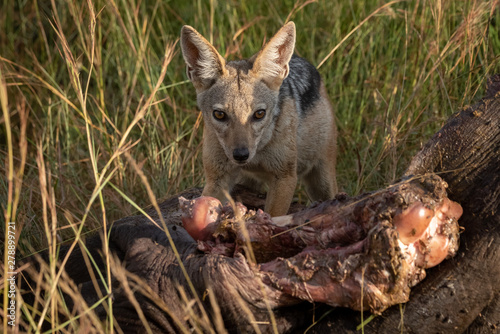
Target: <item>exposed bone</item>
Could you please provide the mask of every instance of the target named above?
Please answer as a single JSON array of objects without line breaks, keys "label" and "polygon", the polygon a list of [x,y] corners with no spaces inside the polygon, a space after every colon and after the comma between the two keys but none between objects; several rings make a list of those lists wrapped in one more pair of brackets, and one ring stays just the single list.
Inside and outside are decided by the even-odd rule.
[{"label": "exposed bone", "polygon": [[394,225],[398,231],[401,242],[408,245],[418,240],[427,229],[434,214],[433,210],[428,209],[419,202],[415,202],[400,214],[394,217]]},{"label": "exposed bone", "polygon": [[218,199],[211,197],[200,197],[197,201],[188,200],[183,197],[179,197],[179,205],[184,214],[182,216],[182,223],[187,232],[196,240],[203,240],[211,238],[212,235],[215,230],[218,219],[221,212],[221,204]]}]

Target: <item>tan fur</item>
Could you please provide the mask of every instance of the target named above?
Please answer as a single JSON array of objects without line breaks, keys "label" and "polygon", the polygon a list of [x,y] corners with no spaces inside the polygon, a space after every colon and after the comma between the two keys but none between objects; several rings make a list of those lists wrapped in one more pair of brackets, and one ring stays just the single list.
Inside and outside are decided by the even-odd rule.
[{"label": "tan fur", "polygon": [[[213,46],[191,27],[184,26],[181,33],[181,46],[187,65],[187,73],[197,91],[197,100],[204,117],[203,159],[206,182],[203,194],[225,200],[224,192],[228,192],[237,181],[257,187],[267,183],[268,189],[265,210],[273,216],[287,214],[299,176],[303,178],[308,194],[313,201],[331,199],[337,190],[335,175],[336,151],[336,128],[332,111],[323,83],[321,83],[320,96],[309,109],[300,117],[294,96],[282,96],[280,106],[277,101],[281,84],[288,74],[295,41],[295,25],[289,22],[268,42],[260,52],[250,59],[226,63]],[[224,120],[218,120],[213,111],[224,113]],[[261,119],[255,118],[259,110],[265,110],[265,116]],[[248,157],[242,160],[240,152],[248,153]]]}]

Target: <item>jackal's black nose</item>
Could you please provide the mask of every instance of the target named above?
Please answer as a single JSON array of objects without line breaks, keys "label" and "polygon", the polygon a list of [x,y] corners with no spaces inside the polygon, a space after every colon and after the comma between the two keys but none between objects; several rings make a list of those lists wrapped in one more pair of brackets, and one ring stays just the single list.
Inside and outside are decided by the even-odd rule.
[{"label": "jackal's black nose", "polygon": [[241,162],[243,162],[247,160],[249,156],[249,152],[247,148],[243,147],[245,148],[237,148],[233,150],[233,157],[236,161]]}]

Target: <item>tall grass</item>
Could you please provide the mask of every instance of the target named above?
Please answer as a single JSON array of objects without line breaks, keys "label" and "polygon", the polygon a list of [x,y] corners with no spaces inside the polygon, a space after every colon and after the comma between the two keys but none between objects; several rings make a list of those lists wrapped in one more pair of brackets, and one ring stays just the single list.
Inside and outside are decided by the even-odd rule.
[{"label": "tall grass", "polygon": [[[394,181],[406,167],[411,157],[453,112],[481,97],[488,76],[500,70],[499,12],[496,1],[330,1],[161,1],[122,0],[4,1],[0,5],[0,155],[2,172],[0,198],[5,222],[16,221],[17,254],[20,258],[46,248],[54,260],[62,241],[81,248],[81,235],[94,231],[105,231],[109,223],[152,203],[150,194],[160,199],[189,187],[203,186],[201,151],[202,121],[196,107],[195,93],[185,74],[185,67],[176,42],[182,25],[189,24],[202,33],[226,58],[250,57],[286,20],[293,20],[297,27],[296,52],[319,67],[335,110],[339,130],[338,179],[340,189],[352,195],[381,187]],[[109,311],[109,321],[102,325],[93,314],[92,305],[80,304],[82,314],[77,320],[59,296],[62,291],[76,296],[77,289],[67,281],[55,260],[42,270],[48,294],[38,300],[44,305],[42,314],[25,306],[22,311],[27,328],[40,329],[40,315],[50,321],[52,330],[72,331],[91,327],[108,332],[113,326],[109,289],[101,298]],[[114,266],[109,254],[105,254],[108,272],[102,274],[110,290],[110,272]],[[64,311],[73,322],[61,324],[57,317]],[[2,223],[5,245],[0,252],[6,255],[7,237]],[[138,169],[145,175],[150,186],[146,188]]]}]

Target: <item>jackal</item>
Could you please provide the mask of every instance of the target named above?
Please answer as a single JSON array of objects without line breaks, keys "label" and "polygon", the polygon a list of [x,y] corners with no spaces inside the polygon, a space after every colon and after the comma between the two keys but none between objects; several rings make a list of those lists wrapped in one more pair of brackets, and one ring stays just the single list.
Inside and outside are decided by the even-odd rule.
[{"label": "jackal", "polygon": [[286,214],[292,201],[298,177],[302,177],[308,196],[314,201],[331,199],[337,191],[335,170],[337,133],[333,112],[324,85],[316,68],[304,59],[294,55],[295,37],[295,25],[290,21],[280,29],[258,53],[246,60],[226,61],[207,40],[192,27],[184,26],[181,31],[181,48],[187,67],[187,75],[197,91],[197,103],[202,112],[204,120],[203,149],[203,161],[206,184],[202,194],[225,200],[224,191],[229,192],[235,183],[250,185],[257,189],[266,183],[268,187],[265,210],[273,216]]}]

